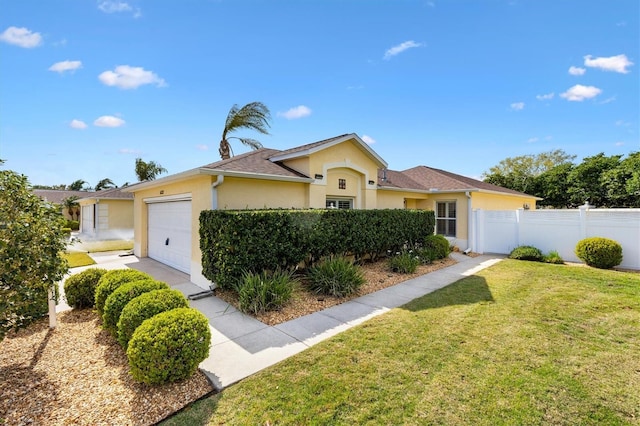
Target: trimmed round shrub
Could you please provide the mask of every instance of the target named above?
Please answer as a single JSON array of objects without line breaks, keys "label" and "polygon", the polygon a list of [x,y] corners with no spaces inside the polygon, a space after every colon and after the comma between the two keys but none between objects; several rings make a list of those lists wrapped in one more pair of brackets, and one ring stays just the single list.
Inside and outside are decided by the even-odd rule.
[{"label": "trimmed round shrub", "polygon": [[65,280],[64,287],[65,297],[69,305],[74,308],[82,308],[93,307],[95,303],[95,292],[100,278],[108,271],[100,268],[91,268],[76,274],[72,275]]},{"label": "trimmed round shrub", "polygon": [[149,384],[160,384],[172,382],[187,378],[194,374],[200,362],[207,358],[209,352],[211,336],[208,319],[200,312],[191,308],[179,308],[160,313],[146,320],[135,330],[128,344],[127,354],[131,374],[134,380]]},{"label": "trimmed round shrub", "polygon": [[593,237],[581,240],[576,244],[575,252],[578,258],[590,266],[602,269],[609,269],[620,264],[623,258],[622,251],[622,246],[614,240],[602,237]]},{"label": "trimmed round shrub", "polygon": [[129,341],[137,328],[146,320],[160,313],[174,309],[188,307],[188,301],[180,291],[172,289],[163,289],[159,290],[154,290],[140,295],[131,300],[123,309],[117,324],[117,338],[122,347],[126,349]]},{"label": "trimmed round shrub", "polygon": [[117,336],[117,326],[121,313],[124,308],[130,301],[139,296],[150,291],[165,289],[169,288],[168,284],[151,279],[144,279],[123,284],[115,289],[107,298],[104,305],[103,320],[103,326],[113,334]]},{"label": "trimmed round shrub", "polygon": [[400,253],[393,256],[388,259],[387,264],[391,271],[400,273],[405,274],[410,274],[415,272],[417,268],[422,262],[419,256],[410,251],[404,251]]},{"label": "trimmed round shrub", "polygon": [[544,260],[544,256],[542,252],[538,249],[532,246],[519,246],[512,250],[508,257],[511,259],[522,260],[542,262]]},{"label": "trimmed round shrub", "polygon": [[443,259],[450,255],[450,244],[448,240],[442,235],[428,235],[425,239],[423,243],[423,252],[428,252],[432,255],[427,256],[430,260]]},{"label": "trimmed round shrub", "polygon": [[345,297],[358,291],[361,286],[365,283],[365,278],[360,268],[344,257],[337,257],[323,261],[309,269],[309,285],[310,290],[316,293],[341,297]]},{"label": "trimmed round shrub", "polygon": [[297,281],[293,276],[293,272],[276,270],[278,271],[272,272],[252,273],[248,272],[244,274],[241,281],[237,286],[237,291],[239,299],[239,306],[242,312],[256,314],[271,310],[277,310],[290,300]]},{"label": "trimmed round shrub", "polygon": [[104,304],[109,295],[117,288],[123,284],[143,279],[153,279],[150,275],[143,272],[131,269],[109,270],[101,277],[95,292],[95,306],[100,316],[102,317],[104,310]]}]

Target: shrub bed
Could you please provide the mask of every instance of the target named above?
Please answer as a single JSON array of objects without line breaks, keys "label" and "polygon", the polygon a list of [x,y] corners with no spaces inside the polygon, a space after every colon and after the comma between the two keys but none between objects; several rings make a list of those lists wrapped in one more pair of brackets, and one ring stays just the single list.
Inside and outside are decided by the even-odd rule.
[{"label": "shrub bed", "polygon": [[277,310],[290,300],[293,291],[298,282],[293,276],[292,272],[277,270],[273,272],[264,271],[260,273],[253,273],[249,272],[245,273],[242,280],[237,289],[239,300],[240,309],[246,313],[258,314],[270,310]]},{"label": "shrub bed", "polygon": [[207,318],[197,310],[190,308],[179,308],[160,313],[144,321],[134,332],[129,342],[127,352],[131,376],[137,381],[149,384],[159,384],[172,382],[187,378],[195,372],[198,366],[209,354],[211,335]]},{"label": "shrub bed", "polygon": [[344,257],[338,257],[324,260],[318,264],[311,267],[308,274],[310,290],[316,293],[340,297],[344,297],[357,292],[364,283],[365,279],[363,274],[359,267]]},{"label": "shrub bed", "polygon": [[391,271],[406,274],[410,274],[415,272],[417,268],[422,262],[421,258],[416,254],[411,251],[403,251],[389,258],[387,261],[388,266]]},{"label": "shrub bed", "polygon": [[575,252],[578,258],[590,266],[602,269],[609,269],[620,264],[623,258],[622,251],[622,246],[614,240],[601,237],[593,237],[581,240],[576,244]]},{"label": "shrub bed", "polygon": [[117,325],[122,311],[129,302],[140,295],[153,290],[170,289],[166,283],[149,279],[143,279],[136,281],[128,282],[115,289],[108,297],[105,302],[103,317],[103,326],[115,336],[117,336]]},{"label": "shrub bed", "polygon": [[150,275],[143,272],[131,269],[109,270],[101,277],[96,288],[95,295],[95,306],[101,318],[104,313],[104,304],[109,295],[117,288],[125,283],[143,279],[153,279]]},{"label": "shrub bed", "polygon": [[100,268],[91,268],[77,274],[72,275],[65,280],[64,287],[65,295],[68,305],[74,308],[82,308],[93,307],[95,304],[95,292],[100,278],[108,271]]},{"label": "shrub bed", "polygon": [[522,260],[542,262],[544,260],[544,256],[542,252],[538,249],[532,246],[519,246],[512,250],[508,257],[511,259]]},{"label": "shrub bed", "polygon": [[172,289],[161,289],[159,290],[153,290],[142,294],[132,299],[122,310],[117,325],[117,338],[122,347],[126,349],[129,341],[137,328],[146,320],[160,313],[177,308],[185,308],[189,306],[188,301],[180,291]]}]

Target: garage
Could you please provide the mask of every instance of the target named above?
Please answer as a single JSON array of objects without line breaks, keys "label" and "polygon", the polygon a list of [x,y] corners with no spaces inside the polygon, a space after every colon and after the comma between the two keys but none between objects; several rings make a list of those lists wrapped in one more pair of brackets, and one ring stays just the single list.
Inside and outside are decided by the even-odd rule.
[{"label": "garage", "polygon": [[148,257],[186,273],[190,273],[191,253],[191,200],[181,200],[177,201],[148,203]]},{"label": "garage", "polygon": [[85,234],[93,234],[95,230],[94,227],[94,204],[82,206],[81,211],[81,232]]}]

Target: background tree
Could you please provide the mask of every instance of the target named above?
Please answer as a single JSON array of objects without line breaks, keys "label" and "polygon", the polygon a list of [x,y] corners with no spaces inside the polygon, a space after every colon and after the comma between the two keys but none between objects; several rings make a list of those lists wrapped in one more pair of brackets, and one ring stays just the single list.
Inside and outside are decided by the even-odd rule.
[{"label": "background tree", "polygon": [[65,248],[65,237],[62,231],[64,220],[57,208],[43,201],[33,193],[26,177],[10,170],[1,170],[0,175],[0,266],[0,332],[0,341],[8,330],[21,327],[47,314],[48,305],[48,291],[52,291],[68,270],[67,262],[59,255]]},{"label": "background tree", "polygon": [[233,153],[228,139],[238,139],[241,143],[250,147],[255,150],[262,148],[261,142],[250,138],[230,137],[226,135],[240,129],[251,129],[263,134],[269,134],[267,128],[270,127],[269,122],[271,118],[269,109],[262,102],[252,102],[239,109],[236,103],[231,108],[226,119],[219,147],[219,152],[222,160],[229,159]]},{"label": "background tree", "polygon": [[70,184],[67,188],[69,190],[76,191],[80,191],[88,189],[84,186],[88,183],[82,179],[78,179]]},{"label": "background tree", "polygon": [[484,181],[507,188],[526,193],[530,193],[537,177],[559,165],[570,163],[576,157],[561,150],[556,150],[533,155],[527,155],[504,159],[496,166],[490,168],[488,173],[484,173]]},{"label": "background tree", "polygon": [[538,176],[535,180],[535,189],[531,194],[543,198],[539,203],[540,206],[544,206],[558,208],[568,208],[572,206],[568,191],[569,187],[568,178],[569,173],[573,170],[574,165],[571,163],[565,163],[556,166]]},{"label": "background tree", "polygon": [[595,156],[587,157],[568,174],[567,179],[569,185],[568,192],[572,206],[578,206],[587,202],[598,207],[610,207],[611,203],[608,196],[605,188],[602,184],[605,172],[617,168],[620,164],[621,155],[616,155],[608,157],[601,153]]},{"label": "background tree", "polygon": [[136,158],[135,163],[135,172],[140,182],[144,181],[148,181],[156,179],[157,175],[168,172],[167,170],[159,164],[152,161],[146,162],[140,158]]},{"label": "background tree", "polygon": [[71,196],[64,199],[63,200],[63,207],[67,209],[67,211],[73,221],[74,217],[74,214],[76,214],[78,219],[79,219],[80,211],[80,207],[77,201],[80,198],[77,196]]},{"label": "background tree", "polygon": [[95,187],[95,191],[98,191],[102,190],[107,189],[118,188],[117,187],[111,179],[107,178],[101,180],[97,183]]},{"label": "background tree", "polygon": [[640,152],[636,152],[630,154],[614,168],[603,172],[600,178],[600,183],[607,199],[607,205],[611,207],[640,207]]}]

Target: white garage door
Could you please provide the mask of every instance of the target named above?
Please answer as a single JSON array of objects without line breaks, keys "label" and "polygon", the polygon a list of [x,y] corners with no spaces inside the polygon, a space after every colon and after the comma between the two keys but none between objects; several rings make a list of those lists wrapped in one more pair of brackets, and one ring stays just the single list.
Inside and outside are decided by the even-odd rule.
[{"label": "white garage door", "polygon": [[164,202],[148,204],[148,256],[153,259],[186,273],[190,273],[191,243],[191,201],[176,201],[174,202]]},{"label": "white garage door", "polygon": [[94,204],[90,205],[82,206],[81,213],[81,229],[82,233],[89,234],[94,234]]}]

